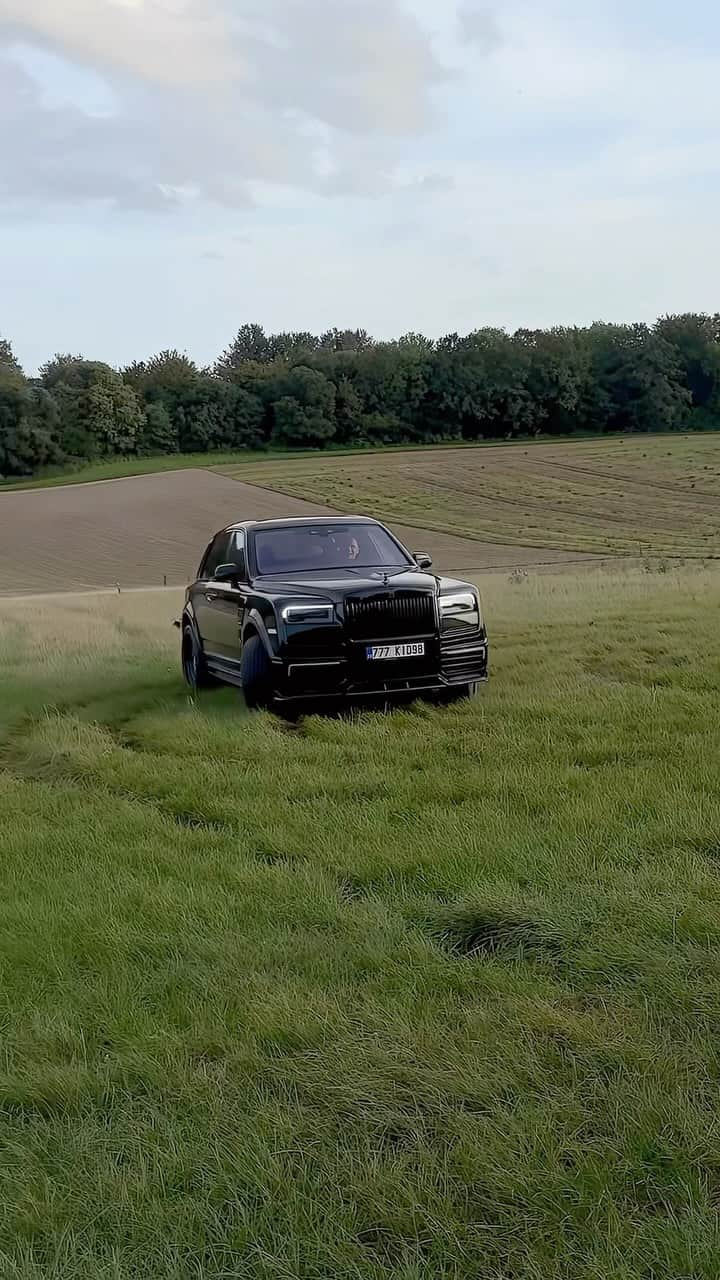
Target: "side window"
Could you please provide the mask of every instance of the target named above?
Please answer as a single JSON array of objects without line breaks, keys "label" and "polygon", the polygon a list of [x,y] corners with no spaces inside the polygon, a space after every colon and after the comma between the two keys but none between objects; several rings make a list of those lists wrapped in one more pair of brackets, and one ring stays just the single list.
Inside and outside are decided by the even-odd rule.
[{"label": "side window", "polygon": [[228,562],[228,549],[229,535],[224,531],[214,539],[206,555],[200,571],[200,579],[211,578],[218,566]]},{"label": "side window", "polygon": [[231,539],[228,554],[228,562],[237,565],[239,578],[244,581],[246,578],[246,542],[244,530],[238,530],[233,533]]}]

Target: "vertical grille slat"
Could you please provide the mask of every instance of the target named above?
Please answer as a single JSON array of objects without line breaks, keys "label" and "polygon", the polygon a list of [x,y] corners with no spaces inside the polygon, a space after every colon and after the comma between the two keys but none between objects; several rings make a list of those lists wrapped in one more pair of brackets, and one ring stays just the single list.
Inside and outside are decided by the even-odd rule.
[{"label": "vertical grille slat", "polygon": [[348,597],[345,602],[345,614],[347,631],[350,639],[367,640],[397,639],[433,633],[436,629],[435,604],[433,595],[425,592],[405,592],[367,597]]}]

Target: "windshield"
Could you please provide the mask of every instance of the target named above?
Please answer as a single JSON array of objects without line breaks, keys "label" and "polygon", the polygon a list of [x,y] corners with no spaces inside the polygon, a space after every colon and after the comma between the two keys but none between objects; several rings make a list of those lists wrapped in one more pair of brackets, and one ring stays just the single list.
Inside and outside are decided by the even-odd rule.
[{"label": "windshield", "polygon": [[255,554],[258,572],[262,575],[275,575],[291,572],[348,569],[390,568],[405,567],[412,562],[387,531],[377,524],[343,524],[337,525],[300,526],[260,530],[255,533]]}]

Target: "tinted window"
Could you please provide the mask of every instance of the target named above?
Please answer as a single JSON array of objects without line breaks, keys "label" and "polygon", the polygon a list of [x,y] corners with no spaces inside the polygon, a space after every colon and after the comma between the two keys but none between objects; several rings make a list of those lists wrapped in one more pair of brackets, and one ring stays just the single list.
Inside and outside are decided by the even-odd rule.
[{"label": "tinted window", "polygon": [[384,529],[377,525],[345,524],[336,526],[325,525],[276,528],[258,531],[255,535],[255,553],[259,574],[280,574],[288,572],[401,567],[412,563],[407,555]]},{"label": "tinted window", "polygon": [[240,578],[245,580],[246,576],[246,541],[244,531],[238,530],[232,535],[227,554],[227,562],[237,566]]},{"label": "tinted window", "polygon": [[217,535],[210,547],[207,553],[199,575],[202,578],[211,578],[217,567],[221,564],[228,563],[227,556],[228,546],[230,539],[227,531]]}]

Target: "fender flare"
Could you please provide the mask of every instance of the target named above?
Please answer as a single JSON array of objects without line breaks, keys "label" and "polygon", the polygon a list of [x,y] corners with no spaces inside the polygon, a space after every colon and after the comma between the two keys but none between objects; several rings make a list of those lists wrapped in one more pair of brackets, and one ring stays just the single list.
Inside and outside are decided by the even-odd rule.
[{"label": "fender flare", "polygon": [[276,648],[273,645],[272,639],[269,634],[264,620],[257,609],[252,609],[246,617],[243,624],[242,641],[244,646],[248,630],[253,630],[260,638],[271,661],[277,661],[278,657]]},{"label": "fender flare", "polygon": [[184,634],[185,628],[189,626],[194,632],[196,638],[200,644],[200,637],[194,610],[191,603],[187,603],[183,610],[180,626],[181,633]]}]

